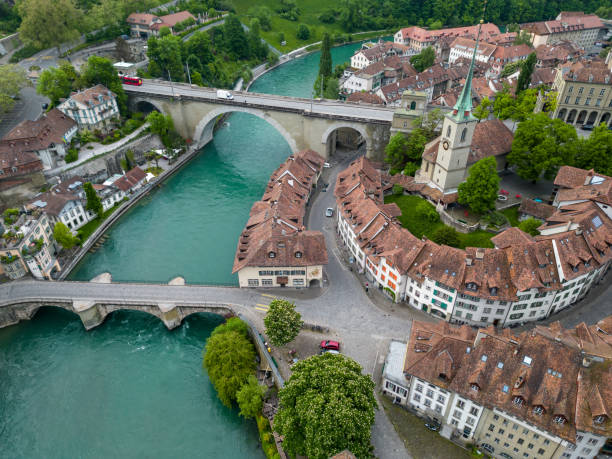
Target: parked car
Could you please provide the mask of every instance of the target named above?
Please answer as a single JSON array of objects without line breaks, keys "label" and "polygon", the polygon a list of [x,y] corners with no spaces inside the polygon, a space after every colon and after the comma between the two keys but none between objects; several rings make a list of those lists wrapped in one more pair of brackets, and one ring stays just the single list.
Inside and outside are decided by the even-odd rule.
[{"label": "parked car", "polygon": [[331,167],[330,164],[331,163],[325,162],[323,166],[325,168],[329,168]]},{"label": "parked car", "polygon": [[425,426],[430,430],[434,431],[438,431],[440,427],[440,425],[432,422],[430,423],[426,423]]},{"label": "parked car", "polygon": [[508,197],[502,194],[499,194],[497,198],[498,201],[507,201]]},{"label": "parked car", "polygon": [[45,110],[49,109],[48,108],[48,103],[43,103],[42,105],[42,109]]},{"label": "parked car", "polygon": [[332,350],[339,351],[340,347],[340,343],[338,341],[330,340],[322,340],[320,344],[321,349],[328,350]]},{"label": "parked car", "polygon": [[326,217],[332,217],[334,212],[333,208],[327,208],[325,212]]},{"label": "parked car", "polygon": [[585,130],[592,131],[594,129],[594,125],[592,123],[582,124],[582,129]]}]

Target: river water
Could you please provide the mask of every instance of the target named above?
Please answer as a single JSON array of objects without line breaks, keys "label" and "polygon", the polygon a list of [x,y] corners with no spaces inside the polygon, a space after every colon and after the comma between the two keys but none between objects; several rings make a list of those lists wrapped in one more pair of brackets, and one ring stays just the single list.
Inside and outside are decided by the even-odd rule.
[{"label": "river water", "polygon": [[[127,457],[160,458],[181,457],[263,458],[255,424],[239,417],[237,411],[221,406],[201,364],[201,352],[206,339],[221,319],[212,315],[193,315],[179,328],[169,333],[157,318],[136,312],[115,312],[97,329],[86,332],[77,315],[54,308],[42,308],[33,320],[0,330],[0,456],[10,458]],[[88,280],[102,272],[111,272],[114,281],[166,282],[179,274],[191,283],[218,284],[237,284],[231,272],[236,242],[245,223],[252,203],[261,197],[271,172],[290,154],[289,146],[278,132],[264,121],[251,115],[236,113],[215,134],[214,140],[189,164],[127,214],[108,232],[109,238],[95,254],[88,255],[70,277],[74,280]],[[318,67],[319,54],[315,53],[277,68],[256,81],[251,91],[309,97]],[[349,59],[357,44],[331,50],[335,65]]]}]

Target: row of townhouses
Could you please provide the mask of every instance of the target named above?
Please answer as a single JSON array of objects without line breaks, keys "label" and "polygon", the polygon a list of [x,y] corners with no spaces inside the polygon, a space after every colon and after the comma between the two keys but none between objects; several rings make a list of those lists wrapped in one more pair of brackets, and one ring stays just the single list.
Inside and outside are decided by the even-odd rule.
[{"label": "row of townhouses", "polygon": [[[21,278],[29,272],[37,279],[50,279],[52,274],[61,270],[60,265],[55,256],[58,251],[52,236],[54,226],[58,222],[63,222],[75,235],[77,230],[95,218],[95,214],[86,209],[86,196],[83,189],[84,179],[80,177],[74,177],[53,187],[48,191],[37,195],[24,205],[17,221],[4,226],[3,236],[0,240],[0,274],[4,273],[11,279]],[[129,195],[142,187],[146,182],[146,173],[137,167],[122,175],[115,175],[102,184],[93,184],[94,189],[101,200],[104,212],[126,199]]]},{"label": "row of townhouses", "polygon": [[296,287],[321,286],[323,279],[323,266],[327,264],[328,259],[324,236],[321,232],[306,230],[304,219],[312,190],[316,186],[324,164],[324,159],[317,153],[311,150],[306,150],[291,155],[271,176],[262,199],[253,204],[245,227],[240,235],[233,266],[233,273],[237,273],[240,287]]},{"label": "row of townhouses", "polygon": [[417,321],[413,323],[408,342],[392,341],[385,363],[382,382],[383,392],[398,404],[403,405],[438,425],[442,436],[459,442],[475,444],[482,450],[495,458],[586,459],[609,456],[612,452],[612,423],[610,402],[612,397],[612,315],[592,326],[581,324],[571,330],[563,329],[558,322],[514,335],[508,329],[500,330],[493,327],[476,330],[467,326],[453,326],[441,321],[435,324]]},{"label": "row of townhouses", "polygon": [[554,211],[539,228],[541,235],[535,238],[513,227],[492,238],[495,248],[469,248],[462,250],[436,244],[426,239],[418,239],[396,221],[401,212],[395,204],[384,204],[383,193],[390,186],[383,182],[383,176],[366,158],[360,158],[339,174],[335,192],[337,207],[337,231],[354,258],[357,266],[375,286],[387,293],[391,298],[449,321],[480,326],[509,326],[542,319],[560,311],[582,299],[593,285],[599,282],[611,265],[612,255],[612,179],[589,171],[566,167],[562,168],[555,182],[558,189],[554,203]]}]

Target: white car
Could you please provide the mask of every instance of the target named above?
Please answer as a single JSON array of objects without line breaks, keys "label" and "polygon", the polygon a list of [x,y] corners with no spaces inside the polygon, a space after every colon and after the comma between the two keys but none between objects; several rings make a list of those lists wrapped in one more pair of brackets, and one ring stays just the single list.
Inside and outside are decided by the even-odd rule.
[{"label": "white car", "polygon": [[332,217],[334,212],[333,208],[327,208],[325,212],[326,217]]},{"label": "white car", "polygon": [[325,168],[329,168],[331,167],[330,163],[326,162],[325,162],[323,166]]}]

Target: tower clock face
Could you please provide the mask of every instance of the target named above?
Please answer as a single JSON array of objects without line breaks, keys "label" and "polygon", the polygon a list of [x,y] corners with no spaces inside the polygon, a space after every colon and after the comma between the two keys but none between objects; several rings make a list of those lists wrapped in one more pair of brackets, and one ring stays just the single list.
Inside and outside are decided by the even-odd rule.
[{"label": "tower clock face", "polygon": [[442,145],[445,150],[448,150],[449,146],[449,142],[446,140],[444,140]]}]

